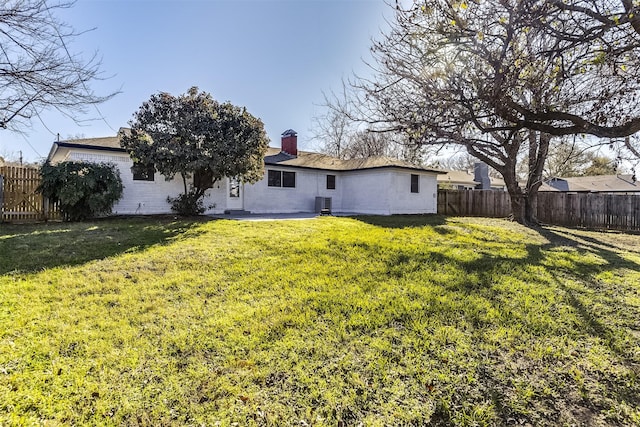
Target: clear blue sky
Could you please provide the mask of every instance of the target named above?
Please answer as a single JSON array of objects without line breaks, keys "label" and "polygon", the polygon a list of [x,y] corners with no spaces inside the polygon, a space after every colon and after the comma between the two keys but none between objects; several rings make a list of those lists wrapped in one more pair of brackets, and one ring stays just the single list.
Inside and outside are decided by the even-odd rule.
[{"label": "clear blue sky", "polygon": [[[53,112],[40,115],[49,131],[36,118],[25,136],[0,129],[0,156],[15,157],[20,149],[26,161],[36,161],[47,154],[58,132],[62,140],[70,136],[100,137],[114,135],[119,127],[126,126],[132,115],[151,94],[163,91],[178,95],[195,85],[213,95],[215,99],[246,107],[250,113],[262,119],[273,146],[278,146],[281,131],[292,128],[298,131],[299,144],[304,148],[312,148],[311,134],[312,118],[321,113],[322,93],[340,89],[342,80],[354,72],[367,73],[362,58],[367,58],[372,37],[377,37],[386,26],[385,18],[392,16],[392,9],[382,0],[176,0],[170,1],[114,0],[78,0],[74,7],[57,15],[77,30],[96,29],[79,37],[70,49],[89,58],[97,49],[102,59],[102,69],[107,80],[91,84],[98,95],[121,90],[117,96],[98,107],[107,123],[101,120],[90,121],[81,126]],[[98,112],[91,108],[84,119],[99,118]]]}]

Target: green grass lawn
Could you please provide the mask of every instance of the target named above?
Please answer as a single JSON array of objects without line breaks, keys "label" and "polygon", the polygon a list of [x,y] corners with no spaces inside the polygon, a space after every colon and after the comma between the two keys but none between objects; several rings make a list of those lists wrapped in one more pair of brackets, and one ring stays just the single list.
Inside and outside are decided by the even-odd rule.
[{"label": "green grass lawn", "polygon": [[320,218],[309,220],[256,222],[214,221],[175,221],[168,218],[103,220],[90,223],[0,226],[0,425],[195,425],[221,426],[484,425],[640,425],[640,236],[554,228],[529,229],[501,220],[409,216],[401,217]]}]

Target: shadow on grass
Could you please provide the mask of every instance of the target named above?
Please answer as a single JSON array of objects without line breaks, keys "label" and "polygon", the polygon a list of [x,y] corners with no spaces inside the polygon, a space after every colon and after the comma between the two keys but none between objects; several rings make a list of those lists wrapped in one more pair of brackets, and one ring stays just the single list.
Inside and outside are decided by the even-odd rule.
[{"label": "shadow on grass", "polygon": [[[582,321],[582,325],[589,334],[602,340],[606,345],[636,377],[640,376],[640,361],[637,356],[638,340],[631,334],[631,330],[639,314],[635,305],[629,304],[625,292],[637,293],[639,286],[635,285],[635,289],[623,289],[621,293],[617,288],[622,287],[624,283],[607,284],[597,280],[597,274],[618,269],[636,271],[640,270],[640,264],[620,256],[621,247],[595,238],[566,230],[559,231],[543,228],[536,230],[551,243],[532,250],[531,257],[542,259],[542,250],[560,246],[567,246],[596,255],[607,262],[603,265],[588,263],[572,262],[570,266],[559,267],[550,272],[559,289],[566,295],[566,301],[571,305]],[[617,395],[636,406],[640,406],[640,395],[632,395],[628,393],[628,387],[623,384],[611,384]],[[610,311],[617,318],[615,324],[606,320],[598,310]],[[584,290],[568,285],[570,280],[576,281]],[[595,295],[600,300],[600,304],[593,304],[591,299]]]},{"label": "shadow on grass", "polygon": [[[565,278],[554,274],[553,276],[559,289],[565,293],[567,302],[572,306],[581,320],[583,328],[588,334],[601,340],[605,345],[616,357],[621,365],[626,367],[632,374],[625,376],[612,376],[607,380],[609,391],[618,401],[625,401],[633,407],[640,407],[640,395],[633,385],[640,376],[640,361],[637,357],[638,340],[633,338],[626,328],[618,328],[607,325],[600,317],[592,305],[584,302],[585,298],[580,291],[567,285]],[[625,317],[620,311],[631,312],[634,308],[624,303],[621,299],[608,297],[607,302],[612,304],[618,317]],[[587,287],[592,287],[593,281],[583,281],[582,284]],[[628,317],[635,318],[638,313],[633,313]]]},{"label": "shadow on grass", "polygon": [[446,224],[446,217],[441,215],[433,214],[418,214],[414,215],[392,215],[386,216],[362,215],[354,216],[353,218],[368,224],[380,227],[397,229],[444,225]]},{"label": "shadow on grass", "polygon": [[637,234],[626,233],[614,231],[600,231],[601,235],[607,238],[607,240],[612,240],[616,243],[612,243],[601,239],[599,240],[585,234],[568,229],[562,229],[562,233],[555,231],[546,229],[542,232],[547,234],[547,238],[557,238],[569,243],[589,248],[603,251],[606,253],[607,249],[616,253],[623,249],[627,252],[636,254],[640,254],[640,249],[636,244],[627,241],[632,239],[635,242]]},{"label": "shadow on grass", "polygon": [[[576,248],[578,251],[591,253],[606,261],[607,266],[603,266],[590,263],[577,263],[571,270],[565,269],[567,273],[592,281],[593,281],[593,275],[601,272],[607,269],[620,268],[632,270],[640,270],[640,264],[625,258],[619,254],[623,251],[637,253],[637,248],[633,250],[622,245],[617,245],[588,236],[575,233],[568,230],[558,231],[545,228],[537,228],[536,231],[543,237],[547,239],[550,243],[541,247],[540,250],[548,249],[553,247],[564,246]],[[532,254],[532,256],[542,257],[542,254]]]},{"label": "shadow on grass", "polygon": [[72,266],[129,252],[138,252],[155,245],[167,244],[177,237],[188,232],[192,235],[197,232],[197,227],[209,219],[176,219],[170,216],[164,217],[113,218],[85,222],[8,225],[3,225],[0,229],[0,274],[12,273],[31,273],[54,267]]},{"label": "shadow on grass", "polygon": [[[636,305],[629,301],[628,296],[638,294],[639,284],[602,281],[598,275],[609,272],[616,274],[617,270],[640,271],[640,264],[624,257],[624,253],[636,253],[633,239],[617,246],[614,235],[610,242],[569,230],[556,230],[536,227],[535,231],[548,241],[537,243],[525,243],[522,255],[496,253],[479,245],[473,251],[474,256],[466,259],[456,257],[457,251],[425,245],[423,251],[412,249],[400,250],[387,259],[387,271],[390,276],[403,277],[425,266],[432,268],[450,264],[450,270],[463,272],[465,279],[439,283],[447,291],[481,295],[493,302],[498,291],[493,289],[496,276],[517,274],[528,266],[543,266],[549,273],[551,282],[567,307],[571,307],[577,318],[576,329],[580,333],[598,339],[608,350],[619,365],[625,367],[627,372],[597,380],[607,384],[607,395],[619,402],[626,402],[635,407],[640,406],[640,396],[637,392],[637,379],[640,375],[640,362],[637,351],[640,342],[635,330],[639,313]],[[503,381],[492,376],[490,372],[485,377],[485,383],[492,388],[492,399],[501,417],[518,419],[523,414],[514,414],[508,405],[502,407],[502,403],[510,400],[499,391],[507,385],[493,387]],[[566,256],[562,253],[562,247],[569,251],[575,249],[580,255],[591,254],[596,257]],[[577,405],[585,405],[583,410],[599,412],[586,401]],[[472,315],[467,314],[466,318],[479,328],[483,327],[482,321],[475,323]],[[561,254],[561,263],[554,264],[554,253]],[[461,251],[468,255],[470,251]],[[591,373],[596,378],[598,373]]]}]

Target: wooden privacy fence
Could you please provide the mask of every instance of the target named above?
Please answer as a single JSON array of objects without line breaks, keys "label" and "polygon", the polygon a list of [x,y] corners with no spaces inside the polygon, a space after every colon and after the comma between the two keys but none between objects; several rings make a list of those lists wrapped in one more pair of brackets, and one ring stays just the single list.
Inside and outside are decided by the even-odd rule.
[{"label": "wooden privacy fence", "polygon": [[39,169],[34,167],[14,166],[0,166],[0,205],[1,211],[0,220],[9,222],[16,221],[28,221],[52,219],[57,219],[59,216],[56,206],[49,206],[48,200],[45,200],[41,194],[35,192],[41,181]]},{"label": "wooden privacy fence", "polygon": [[584,193],[575,194],[544,192],[538,194],[538,203],[537,216],[541,222],[550,224],[591,228],[599,228],[634,231],[640,231],[640,195],[627,195]]},{"label": "wooden privacy fence", "polygon": [[503,191],[475,190],[438,190],[438,206],[437,210],[439,214],[461,216],[505,217],[509,216],[511,212],[510,198],[508,193]]},{"label": "wooden privacy fence", "polygon": [[[543,223],[564,226],[622,230],[629,231],[640,231],[640,195],[627,195],[587,193],[539,192],[538,197],[537,219]],[[482,190],[439,190],[438,195],[438,213],[446,215],[496,217],[508,217],[511,213],[510,198],[507,192]]]}]

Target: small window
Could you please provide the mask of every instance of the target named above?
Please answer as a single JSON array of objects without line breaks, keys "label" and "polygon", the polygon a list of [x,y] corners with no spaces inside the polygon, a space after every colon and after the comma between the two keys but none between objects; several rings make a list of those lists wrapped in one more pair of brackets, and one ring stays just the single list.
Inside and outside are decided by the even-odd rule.
[{"label": "small window", "polygon": [[131,169],[133,176],[133,180],[140,181],[154,181],[155,169],[153,164],[149,165],[144,165],[140,163],[134,163]]},{"label": "small window", "polygon": [[273,187],[281,187],[282,185],[282,176],[281,171],[269,170],[268,171],[268,186]]},{"label": "small window", "polygon": [[291,188],[295,188],[296,184],[296,176],[295,172],[289,172],[283,171],[282,184],[283,187]]},{"label": "small window", "polygon": [[326,178],[326,188],[328,189],[332,189],[332,190],[336,188],[336,176],[334,175],[327,175]]},{"label": "small window", "polygon": [[411,193],[419,193],[419,175],[413,174],[411,176]]}]

